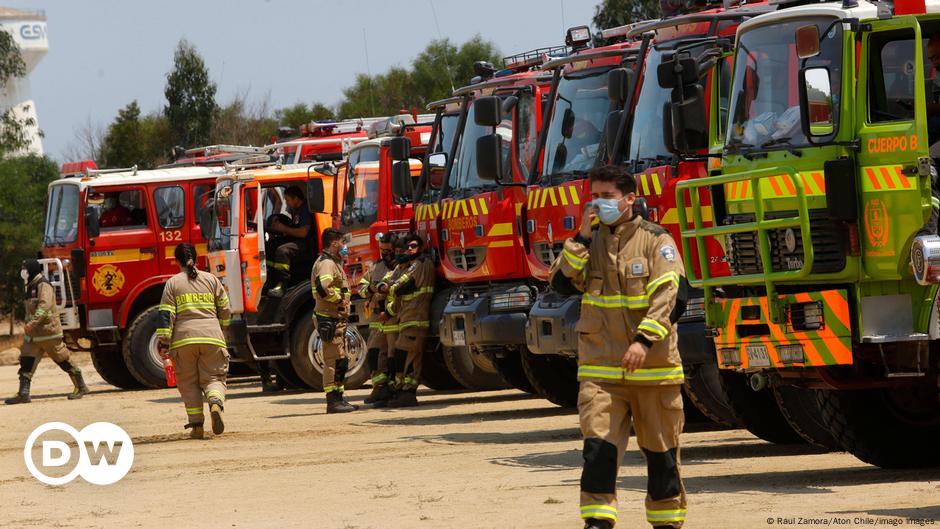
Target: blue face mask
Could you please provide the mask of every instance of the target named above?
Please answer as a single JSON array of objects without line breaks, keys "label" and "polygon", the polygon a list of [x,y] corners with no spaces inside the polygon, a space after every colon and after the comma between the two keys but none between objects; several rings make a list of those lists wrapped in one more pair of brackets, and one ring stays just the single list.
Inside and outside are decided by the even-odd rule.
[{"label": "blue face mask", "polygon": [[349,252],[348,247],[347,245],[343,245],[339,252],[340,256],[345,257],[347,256]]},{"label": "blue face mask", "polygon": [[593,200],[593,204],[597,209],[597,215],[600,222],[606,225],[612,224],[622,217],[623,213],[619,208],[619,204],[620,200],[616,199],[607,199],[599,198]]}]

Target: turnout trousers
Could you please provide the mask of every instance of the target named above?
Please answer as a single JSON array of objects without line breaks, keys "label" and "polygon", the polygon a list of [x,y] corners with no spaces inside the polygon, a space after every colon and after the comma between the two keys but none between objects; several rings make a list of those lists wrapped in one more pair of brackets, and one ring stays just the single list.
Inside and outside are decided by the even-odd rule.
[{"label": "turnout trousers", "polygon": [[225,348],[209,344],[190,344],[171,350],[170,355],[175,367],[177,379],[177,386],[183,400],[189,424],[202,424],[204,420],[204,400],[216,398],[224,405],[229,361],[229,354]]}]

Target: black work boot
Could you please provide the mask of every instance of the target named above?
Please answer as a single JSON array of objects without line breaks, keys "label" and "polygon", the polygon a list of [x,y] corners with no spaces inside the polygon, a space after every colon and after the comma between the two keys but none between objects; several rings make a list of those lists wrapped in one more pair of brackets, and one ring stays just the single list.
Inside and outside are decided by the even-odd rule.
[{"label": "black work boot", "polygon": [[31,378],[27,375],[21,373],[19,376],[19,388],[17,394],[10,398],[4,400],[5,404],[9,405],[25,403],[31,402],[30,395]]},{"label": "black work boot", "polygon": [[392,399],[388,403],[388,407],[392,407],[396,408],[401,407],[414,407],[418,405],[418,402],[416,398],[416,394],[417,388],[413,388],[409,389],[403,389]]},{"label": "black work boot", "polygon": [[81,370],[77,367],[73,367],[69,372],[69,375],[74,387],[73,391],[66,397],[70,400],[80,399],[85,395],[89,393],[89,390],[83,378]]},{"label": "black work boot", "polygon": [[589,518],[585,520],[585,524],[584,529],[612,529],[613,525],[609,520],[603,519]]},{"label": "black work boot", "polygon": [[270,371],[265,370],[261,371],[260,375],[263,393],[269,393],[281,391],[283,389],[279,383],[279,381],[276,381],[270,372]]},{"label": "black work boot", "polygon": [[341,392],[336,391],[332,391],[326,394],[327,404],[327,414],[338,413],[349,413],[357,410],[358,408],[352,405],[344,400]]},{"label": "black work boot", "polygon": [[344,394],[343,390],[339,390],[338,392],[337,390],[339,400],[343,405],[347,406],[352,407],[353,411],[359,410],[359,406],[357,405],[352,404],[346,400]]},{"label": "black work boot", "polygon": [[375,384],[369,396],[363,401],[367,404],[371,404],[376,407],[383,407],[387,405],[387,403],[391,397],[391,392],[387,383],[382,383],[380,384]]}]

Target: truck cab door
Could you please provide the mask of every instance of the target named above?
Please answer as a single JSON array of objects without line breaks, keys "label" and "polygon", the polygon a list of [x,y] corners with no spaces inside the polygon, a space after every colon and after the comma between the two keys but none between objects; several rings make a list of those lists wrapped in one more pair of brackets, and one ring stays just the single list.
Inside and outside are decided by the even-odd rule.
[{"label": "truck cab door", "polygon": [[908,253],[911,241],[930,214],[930,189],[927,103],[924,48],[926,43],[917,20],[912,16],[901,16],[890,19],[870,22],[871,30],[863,32],[858,87],[857,136],[860,142],[857,169],[859,233],[864,267],[868,275],[881,279],[897,279],[907,274]]}]

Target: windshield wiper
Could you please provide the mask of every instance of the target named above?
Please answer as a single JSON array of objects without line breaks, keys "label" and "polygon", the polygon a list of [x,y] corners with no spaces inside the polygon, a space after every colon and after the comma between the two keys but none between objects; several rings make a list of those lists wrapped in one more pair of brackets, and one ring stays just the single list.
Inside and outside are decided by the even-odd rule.
[{"label": "windshield wiper", "polygon": [[802,157],[802,153],[791,143],[792,137],[782,137],[780,138],[774,139],[764,142],[760,147],[761,149],[765,149],[776,146],[781,146],[791,154],[798,157]]}]

